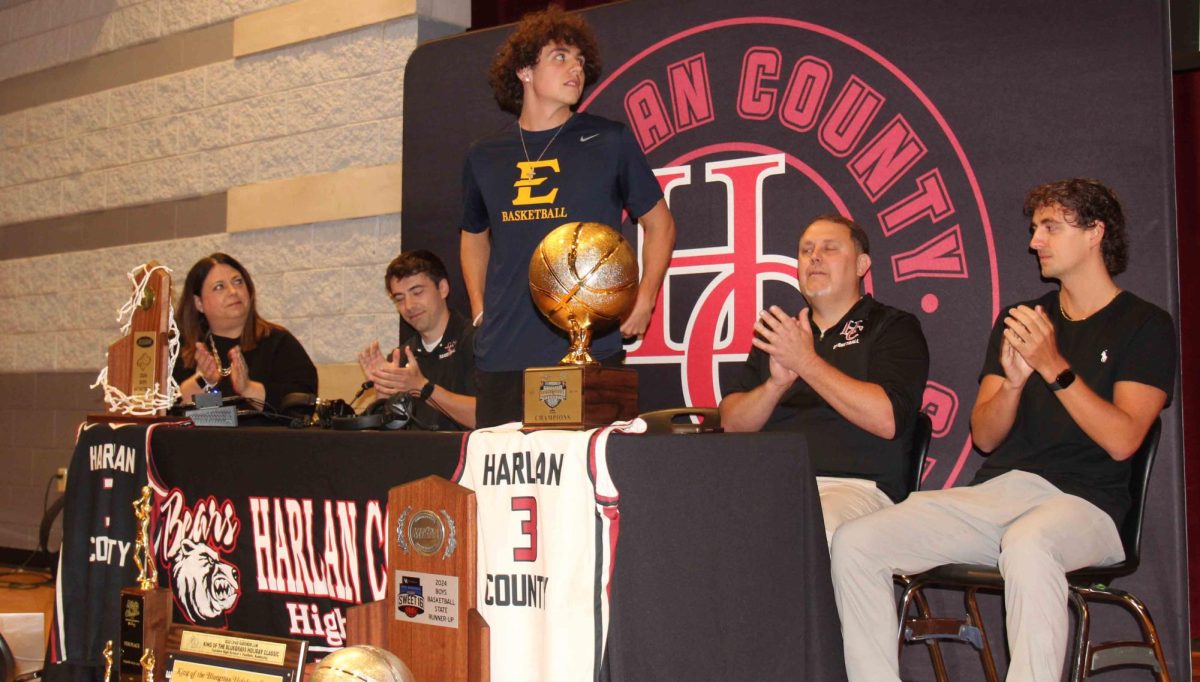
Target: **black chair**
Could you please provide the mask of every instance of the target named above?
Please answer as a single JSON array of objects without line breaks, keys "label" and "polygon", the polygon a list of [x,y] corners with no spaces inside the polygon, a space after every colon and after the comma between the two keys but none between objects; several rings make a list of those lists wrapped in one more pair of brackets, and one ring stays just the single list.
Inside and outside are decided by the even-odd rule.
[{"label": "black chair", "polygon": [[930,417],[924,413],[918,413],[912,439],[906,479],[908,486],[907,493],[919,491],[932,436],[932,425]]},{"label": "black chair", "polygon": [[[1120,531],[1126,559],[1111,566],[1085,568],[1067,573],[1070,601],[1077,615],[1076,635],[1072,651],[1070,680],[1081,681],[1091,674],[1117,667],[1147,667],[1155,673],[1158,680],[1169,680],[1168,671],[1156,628],[1145,605],[1132,594],[1109,586],[1112,580],[1132,574],[1139,566],[1141,533],[1147,490],[1161,432],[1161,421],[1156,419],[1131,461],[1130,491],[1132,504]],[[899,644],[922,642],[927,645],[938,682],[949,679],[939,647],[941,641],[969,642],[979,653],[985,677],[989,682],[998,680],[993,658],[976,600],[978,591],[1002,592],[1005,584],[996,566],[953,564],[938,567],[918,575],[902,577],[905,588],[899,607],[900,621]],[[1137,621],[1142,633],[1142,641],[1113,641],[1096,644],[1091,643],[1089,602],[1109,603],[1122,607]],[[929,587],[962,589],[967,613],[965,619],[932,618],[922,590]],[[909,605],[916,605],[917,618],[908,618]]]},{"label": "black chair", "polygon": [[[719,412],[717,408],[696,407],[684,407],[659,410],[638,415],[647,423],[647,433],[658,434],[666,433],[683,434],[710,433],[723,431]],[[698,421],[691,421],[694,416]]]}]

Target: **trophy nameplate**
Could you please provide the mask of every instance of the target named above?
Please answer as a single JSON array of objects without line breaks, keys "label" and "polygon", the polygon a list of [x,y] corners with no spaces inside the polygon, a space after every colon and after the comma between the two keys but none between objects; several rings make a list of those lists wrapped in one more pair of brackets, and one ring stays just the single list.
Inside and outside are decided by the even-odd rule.
[{"label": "trophy nameplate", "polygon": [[610,367],[598,365],[562,365],[551,367],[528,368],[524,374],[524,429],[552,428],[567,429],[591,428],[638,417],[638,375],[635,369]]},{"label": "trophy nameplate", "polygon": [[[143,678],[142,659],[148,651],[163,652],[173,608],[171,589],[157,586],[157,574],[150,525],[153,495],[149,486],[144,486],[140,498],[133,503],[135,518],[138,522],[133,557],[139,569],[138,586],[123,588],[120,595],[120,632],[118,666],[118,679],[122,682],[140,682]],[[160,656],[150,658],[154,664],[153,677],[159,680],[164,680],[165,658]]]},{"label": "trophy nameplate", "polygon": [[[167,588],[156,588],[149,591],[134,587],[122,589],[120,599],[120,634],[119,681],[140,682],[143,676],[141,660],[146,650],[163,651],[172,608],[171,591]],[[155,677],[160,680],[165,679],[162,675],[165,661],[155,660]]]},{"label": "trophy nameplate", "polygon": [[300,678],[309,644],[303,640],[223,630],[199,626],[175,624],[171,626],[166,641],[168,657],[166,669],[172,673],[171,680],[227,680],[231,682],[297,682]]}]

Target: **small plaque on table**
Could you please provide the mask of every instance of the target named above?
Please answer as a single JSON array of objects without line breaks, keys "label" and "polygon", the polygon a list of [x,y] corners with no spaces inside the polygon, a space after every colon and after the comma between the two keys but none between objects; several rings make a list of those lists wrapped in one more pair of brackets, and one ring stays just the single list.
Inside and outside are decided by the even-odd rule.
[{"label": "small plaque on table", "polygon": [[168,663],[167,668],[173,681],[186,680],[210,681],[227,680],[234,682],[294,682],[300,679],[300,673],[307,650],[307,642],[298,640],[187,625],[173,625],[167,638]]}]

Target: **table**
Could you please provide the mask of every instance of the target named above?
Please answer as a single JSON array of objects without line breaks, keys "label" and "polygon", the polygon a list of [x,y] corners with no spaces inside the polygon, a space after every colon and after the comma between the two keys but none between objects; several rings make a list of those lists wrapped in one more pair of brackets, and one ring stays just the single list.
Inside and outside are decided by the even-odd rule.
[{"label": "table", "polygon": [[[788,434],[709,434],[701,435],[616,435],[609,441],[609,468],[620,492],[621,525],[612,588],[612,614],[604,678],[614,680],[675,679],[844,679],[841,642],[816,489],[800,440]],[[156,534],[161,581],[176,590],[176,616],[238,630],[307,637],[316,653],[342,645],[345,607],[384,596],[387,492],[391,487],[429,475],[451,476],[458,463],[463,434],[351,432],[265,428],[217,429],[157,428],[148,437],[149,478],[160,494]],[[86,565],[64,564],[66,571],[90,570]],[[75,458],[88,458],[87,446],[79,447]]]}]

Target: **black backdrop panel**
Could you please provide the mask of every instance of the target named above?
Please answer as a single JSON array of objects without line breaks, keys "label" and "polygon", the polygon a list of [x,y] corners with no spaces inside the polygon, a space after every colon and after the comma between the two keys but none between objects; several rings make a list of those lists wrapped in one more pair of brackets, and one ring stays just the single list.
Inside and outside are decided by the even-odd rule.
[{"label": "black backdrop panel", "polygon": [[[869,288],[881,300],[917,313],[930,343],[933,362],[924,404],[936,424],[926,488],[969,482],[981,459],[970,446],[968,419],[989,327],[1002,306],[1046,291],[1027,248],[1028,225],[1020,210],[1025,192],[1036,183],[1078,175],[1098,177],[1116,189],[1127,207],[1132,247],[1129,269],[1117,283],[1174,312],[1177,308],[1168,33],[1165,6],[1119,0],[1078,3],[1020,0],[1004,3],[743,0],[699,0],[682,5],[664,0],[635,0],[586,11],[600,39],[605,74],[586,91],[583,109],[624,122],[634,130],[663,184],[680,231],[671,270],[649,334],[629,351],[629,363],[642,373],[642,408],[716,404],[725,380],[748,351],[753,317],[767,303],[799,308],[794,274],[797,231],[814,215],[835,210],[852,216],[867,228],[873,246]],[[454,304],[467,305],[457,272],[462,160],[471,141],[512,120],[495,106],[486,82],[487,63],[509,29],[503,27],[425,44],[410,58],[405,81],[404,248],[432,248],[454,269]],[[1181,444],[1177,400],[1164,417],[1163,453],[1155,473],[1145,567],[1127,585],[1147,598],[1164,634],[1175,675],[1186,669],[1186,623]],[[637,228],[627,223],[623,233],[637,246]]]}]

